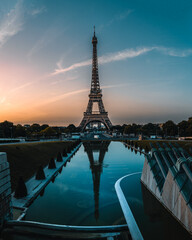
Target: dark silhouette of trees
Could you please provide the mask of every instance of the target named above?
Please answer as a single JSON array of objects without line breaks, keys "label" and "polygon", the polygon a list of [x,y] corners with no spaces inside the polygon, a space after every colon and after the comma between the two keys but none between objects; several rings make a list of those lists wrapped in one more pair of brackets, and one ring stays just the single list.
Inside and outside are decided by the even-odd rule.
[{"label": "dark silhouette of trees", "polygon": [[1,123],[0,122],[0,126],[2,137],[8,138],[13,137],[13,123],[6,120],[7,121],[5,121]]},{"label": "dark silhouette of trees", "polygon": [[31,125],[29,129],[31,133],[36,133],[41,131],[41,128],[39,124],[35,123]]},{"label": "dark silhouette of trees", "polygon": [[172,121],[171,120],[167,121],[167,122],[163,124],[163,131],[165,136],[176,136],[178,134],[178,130],[177,125]]},{"label": "dark silhouette of trees", "polygon": [[51,127],[47,127],[47,128],[41,131],[40,134],[41,135],[49,137],[51,136],[55,136],[56,135],[56,131]]},{"label": "dark silhouette of trees", "polygon": [[48,124],[44,124],[42,125],[41,126],[41,130],[43,130],[49,127],[49,125]]},{"label": "dark silhouette of trees", "polygon": [[24,127],[20,124],[18,124],[14,129],[14,137],[24,137],[28,134],[26,134],[26,130],[25,127]]},{"label": "dark silhouette of trees", "polygon": [[178,124],[178,135],[181,136],[186,136],[187,134],[187,130],[189,126],[188,127],[189,124],[187,123],[189,122],[184,120],[179,123]]},{"label": "dark silhouette of trees", "polygon": [[[192,116],[186,121],[185,119],[177,124],[170,120],[162,124],[157,124],[149,123],[142,125],[133,123],[133,124],[114,125],[111,130],[119,133],[138,136],[140,133],[144,136],[158,135],[159,136],[173,137],[177,136],[184,137],[192,136]],[[80,129],[73,124],[70,124],[66,127],[56,127],[58,126],[51,127],[47,124],[40,125],[36,123],[30,125],[26,125],[22,126],[21,124],[14,125],[13,123],[8,121],[0,122],[0,138],[26,137],[34,139],[39,139],[40,137],[47,138],[58,138],[63,133],[69,133],[80,132]]]}]

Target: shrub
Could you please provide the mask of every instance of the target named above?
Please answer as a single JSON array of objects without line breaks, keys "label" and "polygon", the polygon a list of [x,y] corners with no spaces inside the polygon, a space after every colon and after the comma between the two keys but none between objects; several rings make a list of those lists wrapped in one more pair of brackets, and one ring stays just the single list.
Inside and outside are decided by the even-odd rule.
[{"label": "shrub", "polygon": [[63,161],[61,153],[59,152],[57,156],[57,160],[58,162],[62,162]]},{"label": "shrub", "polygon": [[42,166],[40,166],[36,174],[36,180],[41,180],[45,179],[45,174]]},{"label": "shrub", "polygon": [[49,164],[48,168],[51,169],[57,168],[56,167],[54,158],[51,158]]},{"label": "shrub", "polygon": [[14,197],[17,198],[22,198],[27,196],[27,189],[24,181],[22,177],[20,177],[18,181],[17,187],[16,188]]}]

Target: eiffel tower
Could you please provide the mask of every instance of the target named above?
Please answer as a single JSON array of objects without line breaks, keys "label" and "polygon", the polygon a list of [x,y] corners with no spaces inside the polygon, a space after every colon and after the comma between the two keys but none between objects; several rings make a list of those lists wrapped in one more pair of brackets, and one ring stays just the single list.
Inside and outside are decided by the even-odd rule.
[{"label": "eiffel tower", "polygon": [[[84,129],[85,131],[86,126],[94,123],[98,123],[98,126],[101,126],[101,123],[104,124],[108,131],[112,126],[112,124],[108,117],[108,112],[105,111],[104,105],[102,99],[102,91],[100,88],[99,78],[98,71],[97,49],[97,38],[95,35],[95,26],[94,28],[94,35],[92,39],[93,49],[92,68],[92,75],[91,88],[89,96],[89,100],[86,112],[84,112],[84,116],[79,126],[83,132]],[[96,111],[95,112],[93,108],[95,104],[96,105],[98,110]]]}]

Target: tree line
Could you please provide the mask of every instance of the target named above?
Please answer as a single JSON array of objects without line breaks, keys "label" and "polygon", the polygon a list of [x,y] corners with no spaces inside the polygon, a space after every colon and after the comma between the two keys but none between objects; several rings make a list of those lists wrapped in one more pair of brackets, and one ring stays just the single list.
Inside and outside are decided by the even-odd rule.
[{"label": "tree line", "polygon": [[125,124],[121,126],[119,125],[113,126],[113,130],[116,130],[122,133],[123,134],[132,134],[137,135],[142,134],[146,136],[157,135],[157,136],[168,137],[168,136],[173,137],[178,136],[183,137],[187,137],[192,136],[192,117],[190,117],[187,121],[185,120],[182,121],[177,124],[175,123],[171,120],[169,120],[164,123],[160,124],[148,123],[143,125],[139,124],[134,124],[136,123],[130,124]]},{"label": "tree line", "polygon": [[[131,134],[137,135],[142,134],[146,136],[156,135],[159,136],[166,137],[168,136],[173,137],[177,136],[184,137],[192,136],[192,116],[186,121],[185,119],[177,124],[170,120],[164,123],[160,124],[148,123],[143,125],[134,123],[130,124],[116,125],[111,128],[111,131],[116,131],[121,133],[130,135]],[[80,132],[80,129],[73,124],[70,124],[66,127],[52,127],[47,124],[42,124],[42,125],[35,123],[31,125],[24,125],[19,124],[15,125],[12,122],[6,121],[0,123],[0,138],[4,138],[27,137],[47,137],[52,136],[59,137],[63,133],[67,133]]]},{"label": "tree line", "polygon": [[42,124],[42,125],[35,123],[31,125],[24,125],[24,126],[20,124],[14,125],[13,123],[8,121],[5,121],[0,123],[0,138],[7,138],[26,137],[30,137],[28,138],[35,137],[48,137],[53,136],[58,137],[63,133],[67,133],[76,132],[80,130],[72,124],[71,124],[66,127],[52,127],[47,124]]}]

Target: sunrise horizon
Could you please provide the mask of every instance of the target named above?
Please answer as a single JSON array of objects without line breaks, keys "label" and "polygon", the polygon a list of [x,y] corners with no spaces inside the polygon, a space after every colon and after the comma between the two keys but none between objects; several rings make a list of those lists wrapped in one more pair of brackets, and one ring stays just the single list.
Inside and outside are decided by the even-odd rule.
[{"label": "sunrise horizon", "polygon": [[[51,1],[35,1],[31,3],[20,0],[14,1],[1,1],[0,48],[1,56],[0,60],[1,68],[0,105],[1,109],[0,122],[7,120],[19,124],[45,123],[64,126],[72,123],[78,126],[86,109],[91,82],[92,46],[91,41],[93,34],[93,26],[96,25],[96,35],[98,39],[98,57],[99,79],[103,95],[104,105],[113,124],[148,123],[160,123],[171,120],[177,123],[183,120],[187,120],[191,115],[191,102],[190,95],[192,70],[190,64],[192,57],[192,48],[191,43],[192,33],[189,29],[189,18],[191,6],[188,2],[182,5],[179,0],[174,6],[166,1],[158,3],[158,12],[154,3],[150,2],[146,3],[130,1],[131,2],[122,1],[120,5],[115,1],[90,1],[85,1],[81,4],[77,1],[66,2],[60,1],[56,4]],[[108,9],[107,13],[102,9]],[[86,10],[87,16],[83,15]],[[181,5],[183,10],[180,12]]]}]

